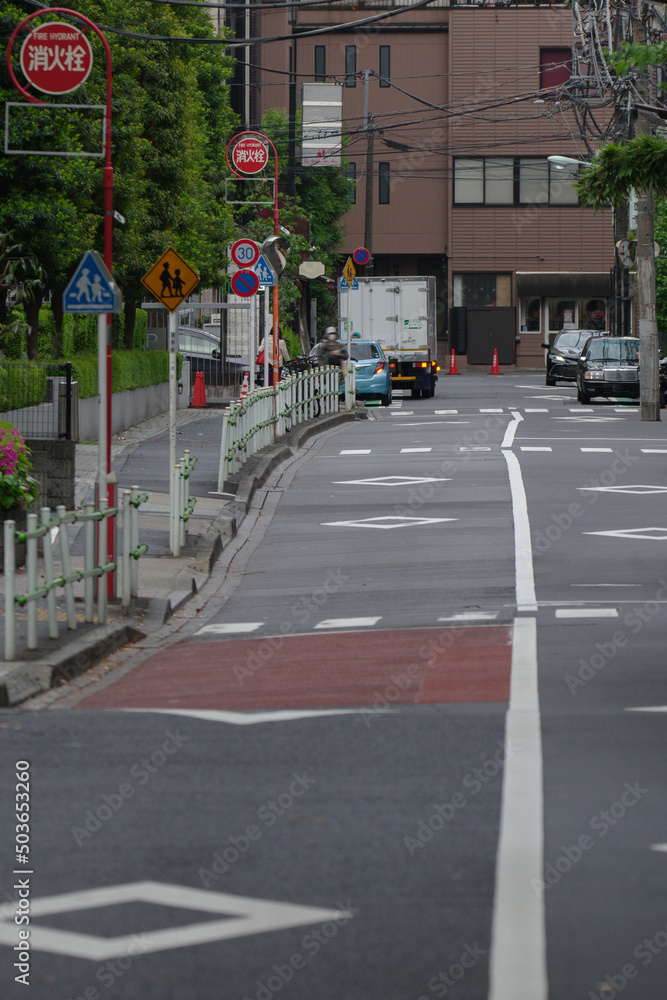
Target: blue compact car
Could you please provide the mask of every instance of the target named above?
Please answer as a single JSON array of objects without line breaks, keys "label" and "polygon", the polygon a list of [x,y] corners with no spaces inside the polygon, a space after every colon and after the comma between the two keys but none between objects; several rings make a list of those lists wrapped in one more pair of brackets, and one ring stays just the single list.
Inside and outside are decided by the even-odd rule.
[{"label": "blue compact car", "polygon": [[379,344],[369,340],[362,340],[354,338],[350,346],[350,363],[354,365],[356,372],[356,396],[360,399],[379,399],[382,405],[389,406],[392,400],[391,374],[389,364]]}]

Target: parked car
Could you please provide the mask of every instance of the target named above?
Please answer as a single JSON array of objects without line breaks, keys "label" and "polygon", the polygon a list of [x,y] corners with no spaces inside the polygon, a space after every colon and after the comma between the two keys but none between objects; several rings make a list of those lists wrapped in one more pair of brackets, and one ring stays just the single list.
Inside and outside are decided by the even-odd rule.
[{"label": "parked car", "polygon": [[548,351],[546,363],[546,386],[555,386],[558,381],[566,381],[575,382],[577,375],[577,362],[584,349],[586,343],[592,336],[609,336],[608,331],[578,330],[567,330],[559,332],[551,345],[545,343],[541,345]]},{"label": "parked car", "polygon": [[667,404],[667,357],[660,359],[659,368],[659,383],[660,407],[664,409]]},{"label": "parked car", "polygon": [[390,367],[381,347],[378,343],[368,340],[353,339],[350,348],[350,363],[355,367],[356,387],[356,397],[362,399],[379,399],[383,406],[389,406],[392,400],[392,389]]},{"label": "parked car", "polygon": [[628,337],[606,337],[590,338],[577,364],[577,397],[580,403],[589,404],[593,396],[633,398],[639,398],[640,392],[639,363],[639,339]]}]

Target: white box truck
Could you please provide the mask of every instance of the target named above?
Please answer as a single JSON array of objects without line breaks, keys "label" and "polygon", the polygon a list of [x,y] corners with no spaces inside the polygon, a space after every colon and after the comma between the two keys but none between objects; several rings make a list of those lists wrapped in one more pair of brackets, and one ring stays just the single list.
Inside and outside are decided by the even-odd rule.
[{"label": "white box truck", "polygon": [[375,341],[380,344],[390,363],[393,389],[410,389],[413,398],[434,396],[438,375],[435,314],[436,304],[435,276],[411,276],[407,277],[357,277],[358,288],[339,288],[339,311],[340,339],[346,342],[356,337]]}]

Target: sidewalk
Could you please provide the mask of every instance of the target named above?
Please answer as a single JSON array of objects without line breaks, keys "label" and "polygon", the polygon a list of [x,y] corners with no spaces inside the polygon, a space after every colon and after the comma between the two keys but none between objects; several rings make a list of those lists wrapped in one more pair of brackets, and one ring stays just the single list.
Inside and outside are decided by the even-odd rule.
[{"label": "sidewalk", "polygon": [[[156,416],[112,438],[111,458],[119,489],[137,486],[150,497],[140,508],[139,541],[148,544],[148,551],[139,561],[139,598],[126,614],[117,602],[110,603],[107,626],[83,622],[83,584],[75,585],[77,631],[68,631],[63,591],[56,589],[60,637],[49,638],[45,600],[38,600],[38,650],[27,650],[27,613],[23,609],[16,614],[17,660],[0,666],[0,707],[13,706],[42,691],[70,680],[126,643],[134,641],[159,627],[205,584],[222,550],[230,543],[248,509],[251,497],[273,469],[299,448],[308,437],[366,413],[342,413],[319,418],[297,428],[246,463],[241,473],[231,479],[230,496],[217,495],[222,409],[184,410],[177,412],[177,459],[186,448],[197,460],[190,478],[190,495],[197,498],[181,556],[172,558],[169,547],[168,414]],[[80,510],[86,501],[93,500],[98,461],[97,443],[76,445],[75,507]],[[67,528],[73,569],[83,566],[83,536],[80,524]],[[17,592],[27,592],[27,581],[24,571],[17,578]],[[4,615],[0,624],[0,653],[4,647]],[[59,545],[53,546],[58,573]],[[4,577],[0,574],[0,593],[4,594]]]}]

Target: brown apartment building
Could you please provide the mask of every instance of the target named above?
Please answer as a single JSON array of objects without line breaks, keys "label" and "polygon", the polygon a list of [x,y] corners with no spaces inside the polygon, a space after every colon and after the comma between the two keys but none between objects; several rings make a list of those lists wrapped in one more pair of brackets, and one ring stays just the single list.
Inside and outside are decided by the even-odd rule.
[{"label": "brown apartment building", "polygon": [[[346,218],[345,252],[363,245],[366,215],[365,178],[369,131],[373,131],[372,242],[375,275],[434,274],[437,279],[439,307],[438,330],[444,352],[453,346],[470,363],[486,364],[489,337],[496,339],[502,364],[541,365],[545,338],[564,327],[610,328],[610,272],[615,262],[611,213],[579,208],[570,168],[560,171],[546,158],[553,154],[588,159],[571,105],[563,88],[569,77],[573,30],[572,11],[562,6],[457,4],[436,0],[425,6],[390,0],[341,0],[324,4],[259,5],[253,16],[253,35],[288,37],[252,48],[245,107],[253,126],[269,107],[289,108],[289,81],[342,83],[346,169],[357,181],[357,198]],[[333,26],[334,31],[310,35],[313,29]]]}]

